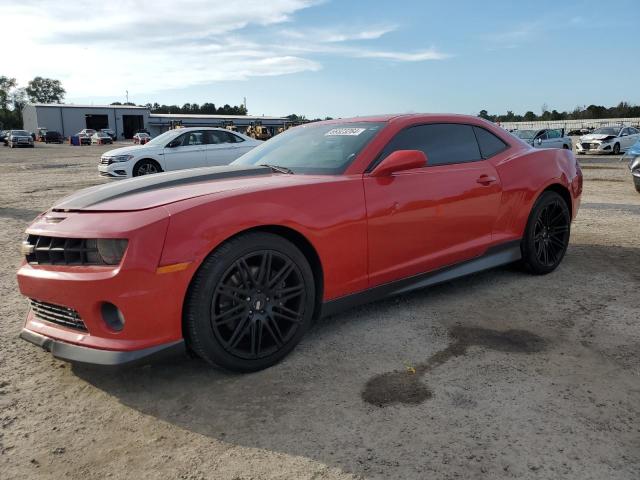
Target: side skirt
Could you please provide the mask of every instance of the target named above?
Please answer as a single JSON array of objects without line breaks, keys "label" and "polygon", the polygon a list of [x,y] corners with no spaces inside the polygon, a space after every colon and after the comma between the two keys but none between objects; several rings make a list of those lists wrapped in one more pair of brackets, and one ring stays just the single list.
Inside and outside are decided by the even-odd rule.
[{"label": "side skirt", "polygon": [[521,259],[520,240],[516,240],[490,248],[484,255],[467,261],[430,272],[424,273],[378,286],[367,290],[328,301],[323,303],[321,316],[329,316],[350,308],[377,300],[445,282],[474,273],[486,270],[517,261]]}]

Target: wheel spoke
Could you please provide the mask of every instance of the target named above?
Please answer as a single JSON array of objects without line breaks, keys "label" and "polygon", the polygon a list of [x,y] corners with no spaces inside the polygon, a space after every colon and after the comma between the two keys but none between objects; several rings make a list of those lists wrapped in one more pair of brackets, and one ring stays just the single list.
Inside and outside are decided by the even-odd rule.
[{"label": "wheel spoke", "polygon": [[250,268],[247,264],[244,258],[242,258],[236,262],[236,267],[239,273],[242,280],[244,286],[248,289],[252,288],[255,284],[255,279],[254,281],[253,275]]},{"label": "wheel spoke", "polygon": [[247,316],[244,316],[241,322],[239,322],[234,331],[231,337],[228,342],[229,348],[234,349],[237,345],[240,340],[241,340],[248,329],[252,325]]},{"label": "wheel spoke", "polygon": [[281,331],[274,318],[267,314],[267,320],[264,325],[278,346],[280,348],[283,344],[283,339]]},{"label": "wheel spoke", "polygon": [[278,272],[269,282],[268,287],[271,288],[275,285],[280,281],[286,279],[289,274],[294,268],[292,261],[287,260],[285,264]]},{"label": "wheel spoke", "polygon": [[300,323],[300,319],[299,319],[297,314],[293,315],[291,315],[285,312],[281,312],[277,311],[275,309],[271,312],[274,317],[276,316],[281,318],[289,322],[294,323]]},{"label": "wheel spoke", "polygon": [[243,314],[246,308],[246,306],[242,304],[239,304],[222,313],[222,314],[216,316],[214,322],[215,325],[221,325],[226,323],[230,323],[231,320],[237,318]]},{"label": "wheel spoke", "polygon": [[249,294],[249,290],[244,289],[230,285],[220,285],[218,288],[217,293],[226,297],[236,300],[240,297],[247,297]]},{"label": "wheel spoke", "polygon": [[262,286],[268,285],[271,267],[272,260],[272,256],[271,252],[267,251],[262,257],[257,279],[256,280],[257,284]]}]

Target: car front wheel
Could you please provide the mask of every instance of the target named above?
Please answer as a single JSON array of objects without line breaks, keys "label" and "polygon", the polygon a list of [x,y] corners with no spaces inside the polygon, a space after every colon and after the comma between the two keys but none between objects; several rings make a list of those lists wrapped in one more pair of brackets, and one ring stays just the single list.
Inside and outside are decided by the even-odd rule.
[{"label": "car front wheel", "polygon": [[633,177],[634,185],[636,190],[640,193],[640,177],[634,176]]},{"label": "car front wheel", "polygon": [[133,173],[134,177],[151,174],[160,173],[162,170],[159,165],[155,161],[151,160],[141,160],[134,166]]},{"label": "car front wheel", "polygon": [[196,354],[209,363],[232,371],[243,372],[257,371],[273,365],[282,359],[295,347],[311,324],[315,301],[315,284],[311,268],[306,258],[296,246],[280,236],[263,232],[243,234],[225,243],[206,258],[193,279],[187,298],[184,322],[187,344]]},{"label": "car front wheel", "polygon": [[620,154],[620,144],[618,143],[616,143],[613,148],[613,154],[616,155]]},{"label": "car front wheel", "polygon": [[564,199],[558,193],[551,191],[546,191],[538,198],[532,210],[525,230],[525,234],[521,244],[522,259],[528,270],[535,274],[546,274],[555,270],[562,260],[566,252],[570,236],[570,223],[571,219],[569,209]]}]

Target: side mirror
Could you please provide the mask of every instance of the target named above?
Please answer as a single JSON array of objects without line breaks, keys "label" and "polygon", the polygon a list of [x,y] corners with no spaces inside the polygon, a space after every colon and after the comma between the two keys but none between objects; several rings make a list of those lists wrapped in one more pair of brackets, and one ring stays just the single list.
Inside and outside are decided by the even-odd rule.
[{"label": "side mirror", "polygon": [[538,145],[542,145],[542,138],[540,137],[539,136],[536,140],[536,142]]},{"label": "side mirror", "polygon": [[389,176],[396,172],[414,169],[424,167],[427,165],[427,157],[425,153],[419,150],[397,150],[388,156],[374,168],[370,175],[373,177],[382,177]]}]

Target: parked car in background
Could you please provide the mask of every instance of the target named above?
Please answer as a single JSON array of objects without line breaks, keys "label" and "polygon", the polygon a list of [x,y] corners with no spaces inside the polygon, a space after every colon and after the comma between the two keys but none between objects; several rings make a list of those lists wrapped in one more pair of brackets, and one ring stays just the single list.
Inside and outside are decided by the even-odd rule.
[{"label": "parked car in background", "polygon": [[10,130],[7,139],[8,146],[12,148],[17,147],[34,147],[34,139],[31,133],[24,130]]},{"label": "parked car in background", "polygon": [[96,130],[95,129],[91,129],[85,128],[78,133],[78,135],[88,136],[90,139],[96,132]]},{"label": "parked car in background", "polygon": [[562,148],[572,150],[572,140],[567,136],[565,136],[563,127],[562,129],[529,129],[515,130],[511,133],[536,148]]},{"label": "parked car in background", "polygon": [[0,130],[0,142],[2,142],[4,146],[7,146],[8,145],[7,138],[8,140],[9,130]]},{"label": "parked car in background", "polygon": [[147,143],[151,140],[151,138],[149,134],[142,132],[138,132],[140,133],[136,133],[133,137],[133,140],[135,144],[143,145]]},{"label": "parked car in background", "polygon": [[612,154],[617,155],[627,150],[640,139],[640,130],[633,127],[618,126],[612,127],[602,127],[595,130],[591,133],[581,137],[576,145],[576,150],[578,154]]},{"label": "parked car in background", "polygon": [[100,132],[105,133],[111,137],[111,139],[115,141],[116,139],[116,134],[114,130],[107,128],[103,129],[101,129]]},{"label": "parked car in background", "polygon": [[56,131],[47,131],[44,136],[44,142],[48,144],[51,143],[56,143],[60,144],[64,142],[64,139],[61,133]]},{"label": "parked car in background", "polygon": [[91,145],[91,140],[92,136],[90,136],[85,133],[82,133],[85,131],[80,131],[82,132],[78,132],[75,136],[77,136],[81,145]]},{"label": "parked car in background", "polygon": [[631,172],[632,177],[634,184],[636,190],[640,193],[640,139],[635,144],[628,148],[622,158],[623,161],[627,161],[628,166]]},{"label": "parked car in background", "polygon": [[[278,362],[292,351],[316,318],[370,301],[425,287],[519,260],[532,274],[548,274],[560,265],[569,243],[572,221],[578,213],[582,188],[582,172],[571,150],[532,149],[492,123],[470,115],[416,115],[382,116],[320,122],[292,128],[255,148],[228,166],[193,169],[93,187],[68,196],[36,219],[27,229],[22,249],[25,258],[17,275],[20,292],[32,302],[21,337],[67,360],[101,364],[122,364],[170,349],[186,347],[210,364],[239,372],[259,371]],[[182,140],[216,138],[220,130],[187,129]],[[176,138],[165,135],[159,144],[167,152]],[[141,146],[130,151],[151,151],[152,147]]]},{"label": "parked car in background", "polygon": [[105,144],[113,144],[113,140],[107,133],[101,132],[97,132],[92,135],[91,140],[91,144],[96,144],[100,145]]},{"label": "parked car in background", "polygon": [[106,152],[102,155],[98,169],[101,175],[110,177],[119,178],[133,177],[167,171],[228,164],[262,143],[245,135],[220,128],[206,127],[193,127],[170,130],[152,139],[147,144],[120,148]]}]

